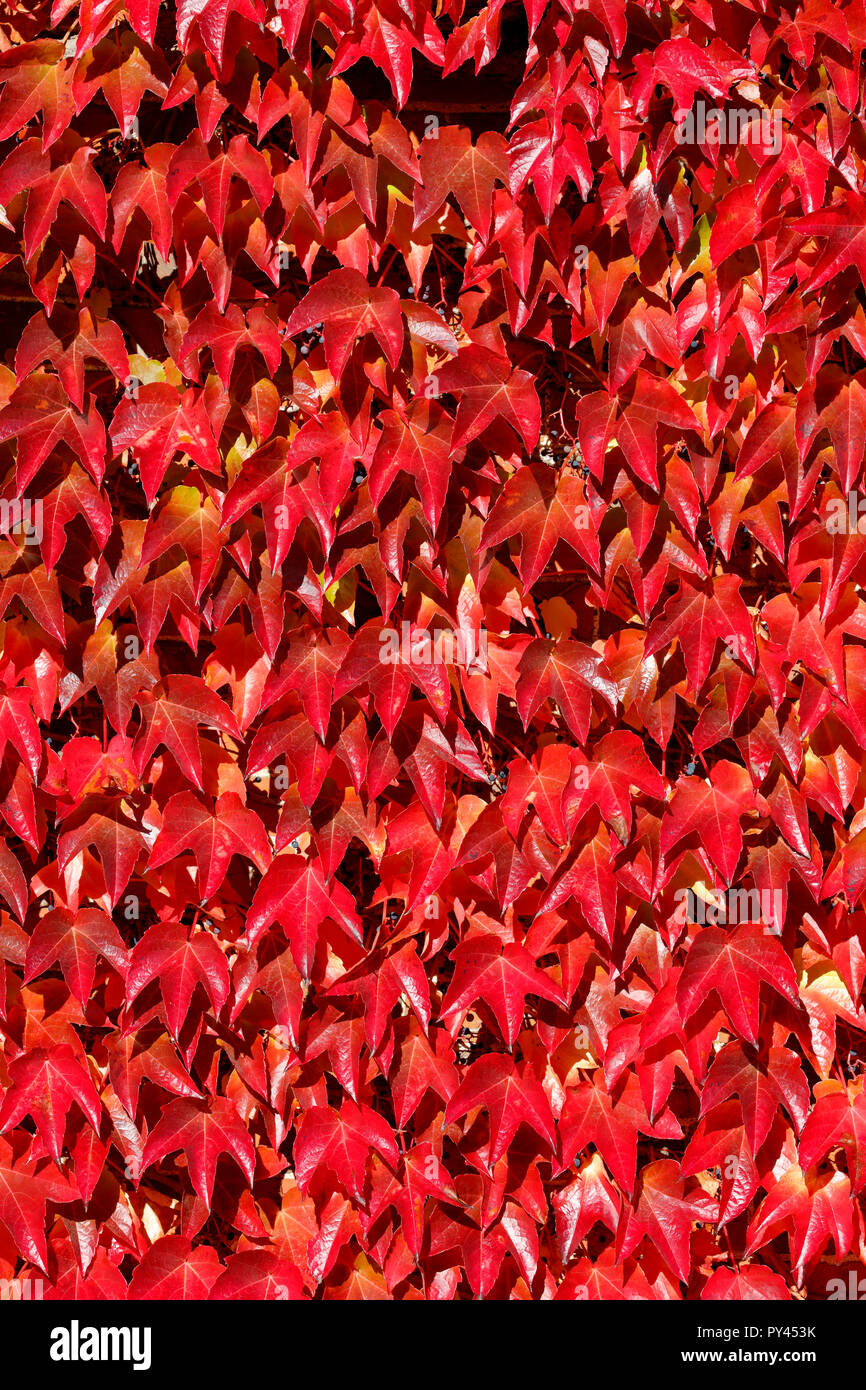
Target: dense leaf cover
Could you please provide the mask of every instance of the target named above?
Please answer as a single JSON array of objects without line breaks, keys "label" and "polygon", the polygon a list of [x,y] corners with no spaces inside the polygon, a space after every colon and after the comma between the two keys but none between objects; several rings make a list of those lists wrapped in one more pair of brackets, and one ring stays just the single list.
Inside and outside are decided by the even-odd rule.
[{"label": "dense leaf cover", "polygon": [[866,1101],[863,1090],[866,957],[866,523],[860,506],[866,432],[865,0],[526,0],[85,0],[0,9],[0,817],[0,1278],[41,1279],[46,1298],[827,1299],[865,1275]]}]

